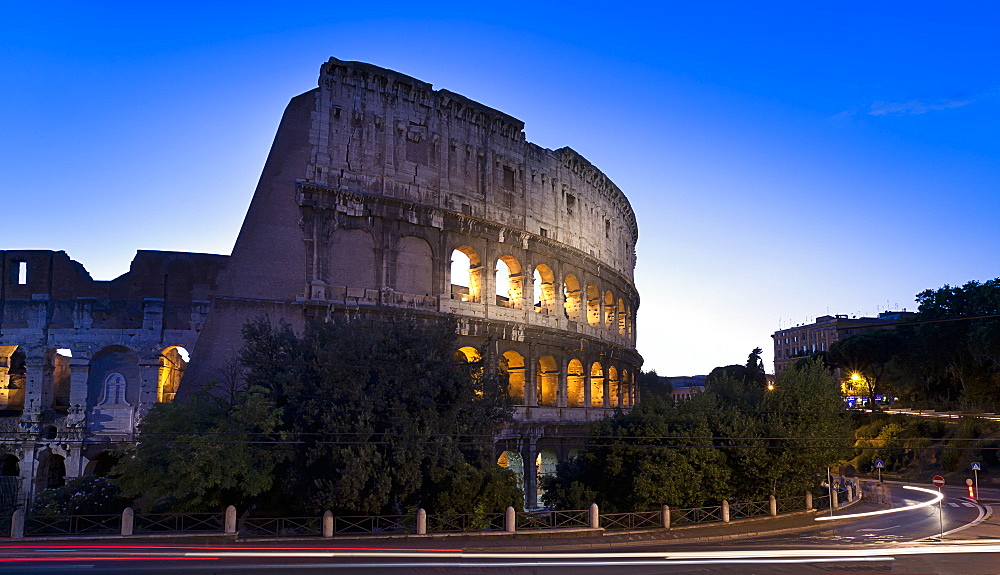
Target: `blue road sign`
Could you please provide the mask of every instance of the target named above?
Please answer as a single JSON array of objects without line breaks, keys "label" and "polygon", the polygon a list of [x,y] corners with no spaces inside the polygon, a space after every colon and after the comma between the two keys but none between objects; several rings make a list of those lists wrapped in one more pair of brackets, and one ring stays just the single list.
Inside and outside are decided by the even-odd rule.
[{"label": "blue road sign", "polygon": [[875,468],[878,469],[884,469],[884,462],[881,460],[876,460],[875,464]]},{"label": "blue road sign", "polygon": [[971,469],[975,471],[977,471],[981,470],[981,467],[979,462],[972,462],[971,465]]}]

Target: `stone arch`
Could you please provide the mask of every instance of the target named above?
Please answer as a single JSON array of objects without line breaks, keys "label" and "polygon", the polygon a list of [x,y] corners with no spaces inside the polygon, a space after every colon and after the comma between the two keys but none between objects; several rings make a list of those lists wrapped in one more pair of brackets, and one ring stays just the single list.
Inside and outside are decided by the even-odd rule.
[{"label": "stone arch", "polygon": [[524,485],[524,465],[522,456],[518,451],[508,450],[501,453],[496,463],[502,468],[510,470],[516,475],[519,488],[523,489]]},{"label": "stone arch", "polygon": [[629,371],[625,369],[621,369],[621,407],[630,407],[634,405],[634,397],[633,395],[634,391],[633,383],[631,380]]},{"label": "stone arch", "polygon": [[587,320],[589,325],[594,326],[599,326],[601,317],[600,310],[601,299],[599,291],[595,284],[591,283],[586,286],[587,310]]},{"label": "stone arch", "polygon": [[467,363],[476,363],[481,361],[482,357],[481,353],[475,347],[469,346],[464,346],[457,350],[454,355],[455,360]]},{"label": "stone arch", "polygon": [[186,349],[180,346],[172,346],[164,349],[159,356],[159,362],[156,403],[169,403],[173,401],[179,388],[183,375],[188,363],[189,355]]},{"label": "stone arch", "polygon": [[19,458],[12,454],[0,454],[0,511],[8,512],[14,508],[17,504],[21,484],[20,471],[20,462]]},{"label": "stone arch", "polygon": [[470,346],[465,346],[458,349],[453,356],[456,363],[461,366],[461,364],[469,364],[470,374],[476,393],[482,395],[482,379],[483,373],[482,356],[478,349]]},{"label": "stone arch", "polygon": [[618,298],[617,315],[617,322],[618,326],[617,328],[620,336],[626,336],[626,309],[624,301],[622,298]]},{"label": "stone arch", "polygon": [[606,291],[604,295],[604,327],[608,330],[613,330],[617,314],[615,304],[615,298],[611,291]]},{"label": "stone arch", "polygon": [[138,355],[129,348],[119,345],[112,345],[99,350],[91,360],[88,378],[87,393],[88,419],[92,432],[131,432],[134,427],[135,408],[139,405],[141,377]]},{"label": "stone arch", "polygon": [[20,475],[20,459],[15,455],[7,453],[0,454],[0,476],[9,477],[15,477]]},{"label": "stone arch", "polygon": [[520,263],[513,256],[505,255],[498,258],[496,268],[496,304],[514,309],[521,309],[523,300],[523,277]]},{"label": "stone arch", "polygon": [[563,286],[564,294],[564,314],[566,318],[575,321],[580,321],[581,303],[581,289],[579,280],[572,274],[567,274],[564,278]]},{"label": "stone arch", "polygon": [[429,296],[434,292],[433,283],[433,252],[428,242],[422,238],[414,236],[405,236],[400,239],[397,247],[396,270],[395,279],[397,292],[420,295]]},{"label": "stone arch", "polygon": [[521,405],[525,404],[525,379],[526,371],[525,358],[515,350],[510,350],[503,353],[499,361],[500,372],[506,379],[508,395],[511,401],[516,405]]},{"label": "stone arch", "polygon": [[51,385],[51,407],[56,410],[65,412],[70,407],[71,383],[71,371],[72,351],[67,348],[53,348],[47,354],[47,362],[50,369]]},{"label": "stone arch", "polygon": [[535,465],[536,470],[537,502],[541,503],[545,492],[542,486],[542,478],[555,475],[557,473],[558,461],[558,456],[555,450],[550,448],[540,449],[537,455]]},{"label": "stone arch", "polygon": [[533,280],[533,292],[534,310],[539,313],[546,315],[552,315],[555,305],[555,276],[551,268],[545,264],[540,264],[534,269]]},{"label": "stone arch", "polygon": [[107,477],[114,465],[118,462],[118,458],[109,451],[102,451],[94,457],[89,459],[84,471],[84,475],[89,475],[101,477]]},{"label": "stone arch", "polygon": [[42,489],[48,489],[61,487],[65,485],[66,479],[66,475],[65,456],[50,452],[41,463],[38,469],[37,480],[38,486]]},{"label": "stone arch", "polygon": [[556,360],[551,356],[543,356],[538,359],[537,364],[536,378],[538,405],[554,407],[558,405],[558,383],[559,369]]},{"label": "stone arch", "polygon": [[590,374],[591,402],[591,407],[604,407],[605,402],[604,391],[604,373],[602,364],[598,362],[594,362],[591,366]]},{"label": "stone arch", "polygon": [[620,383],[618,375],[618,370],[613,366],[608,367],[608,399],[610,407],[620,407]]},{"label": "stone arch", "polygon": [[464,245],[456,248],[452,252],[449,279],[452,299],[470,302],[479,302],[481,297],[482,277],[482,261],[477,251],[470,246]]},{"label": "stone arch", "polygon": [[573,359],[568,363],[567,374],[567,407],[585,407],[585,394],[584,371],[583,364],[577,359]]},{"label": "stone arch", "polygon": [[340,228],[331,233],[330,239],[329,284],[336,287],[373,289],[377,288],[375,243],[371,234],[365,230]]},{"label": "stone arch", "polygon": [[24,351],[15,345],[10,346],[0,346],[0,410],[23,410],[26,385],[26,357]]}]

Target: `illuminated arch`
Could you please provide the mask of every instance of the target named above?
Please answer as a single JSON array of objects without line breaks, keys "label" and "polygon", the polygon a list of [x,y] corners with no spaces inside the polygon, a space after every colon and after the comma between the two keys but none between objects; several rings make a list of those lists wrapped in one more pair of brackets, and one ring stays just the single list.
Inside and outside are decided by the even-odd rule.
[{"label": "illuminated arch", "polygon": [[0,409],[9,410],[23,410],[26,384],[26,359],[25,354],[16,344],[11,346],[0,346]]},{"label": "illuminated arch", "polygon": [[512,402],[516,405],[523,405],[525,401],[525,361],[523,356],[516,351],[510,350],[503,353],[499,361],[499,365],[501,374],[506,377],[508,394]]},{"label": "illuminated arch", "polygon": [[478,252],[470,246],[465,245],[456,248],[452,251],[449,281],[452,299],[471,302],[479,302],[481,297],[482,273],[482,263]]},{"label": "illuminated arch", "polygon": [[603,366],[598,362],[594,362],[591,367],[590,373],[591,379],[591,407],[604,407],[604,377]]},{"label": "illuminated arch", "polygon": [[497,305],[521,310],[523,299],[523,277],[520,263],[513,256],[506,255],[497,259],[496,272],[496,288],[497,294],[496,301]]},{"label": "illuminated arch", "polygon": [[536,377],[538,405],[545,406],[557,406],[558,398],[558,381],[559,371],[558,366],[555,360],[552,356],[543,356],[538,359]]},{"label": "illuminated arch", "polygon": [[567,370],[567,407],[583,407],[585,399],[584,369],[582,364],[578,359],[574,359],[569,362]]},{"label": "illuminated arch", "polygon": [[616,317],[615,299],[611,291],[606,291],[604,297],[604,327],[609,330],[613,330]]},{"label": "illuminated arch", "polygon": [[620,407],[620,384],[617,369],[613,366],[608,367],[608,401],[610,407]]},{"label": "illuminated arch", "polygon": [[496,463],[502,468],[510,470],[516,475],[519,488],[523,489],[524,464],[523,459],[520,453],[516,451],[509,450],[501,453]]},{"label": "illuminated arch", "polygon": [[627,331],[626,324],[626,307],[623,299],[619,298],[618,302],[617,311],[617,315],[618,331],[620,336],[625,336]]},{"label": "illuminated arch", "polygon": [[599,326],[601,317],[600,314],[600,294],[598,289],[595,284],[592,283],[587,285],[586,289],[587,307],[587,320],[589,325],[594,326]]},{"label": "illuminated arch", "polygon": [[549,266],[545,264],[540,264],[535,268],[533,276],[533,292],[534,310],[539,313],[550,315],[552,314],[555,306],[555,277],[553,272]]},{"label": "illuminated arch", "polygon": [[157,397],[157,403],[169,403],[173,401],[178,390],[189,360],[189,354],[185,348],[178,346],[171,346],[162,351],[159,358],[160,366],[158,372]]},{"label": "illuminated arch", "polygon": [[564,293],[564,314],[566,318],[575,321],[580,321],[581,305],[581,288],[578,279],[572,274],[567,274],[564,279],[563,287]]}]

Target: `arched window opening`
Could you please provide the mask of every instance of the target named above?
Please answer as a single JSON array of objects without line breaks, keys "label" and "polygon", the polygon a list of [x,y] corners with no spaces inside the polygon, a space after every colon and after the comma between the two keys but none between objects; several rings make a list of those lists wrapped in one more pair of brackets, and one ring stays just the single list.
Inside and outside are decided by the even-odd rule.
[{"label": "arched window opening", "polygon": [[619,335],[624,336],[626,335],[626,309],[624,301],[621,297],[618,301],[617,312],[617,319]]},{"label": "arched window opening", "polygon": [[46,460],[39,476],[43,489],[48,489],[61,487],[65,485],[66,473],[64,457],[52,453]]},{"label": "arched window opening", "polygon": [[604,375],[602,366],[599,362],[594,362],[591,367],[591,407],[604,407]]},{"label": "arched window opening", "polygon": [[581,302],[581,297],[580,284],[576,277],[572,274],[568,274],[564,280],[564,314],[567,319],[575,321],[580,321]]},{"label": "arched window opening", "polygon": [[450,271],[451,298],[468,302],[480,302],[482,276],[482,263],[478,254],[474,249],[468,246],[462,246],[453,250]]},{"label": "arched window opening", "polygon": [[569,364],[567,371],[567,407],[583,407],[585,398],[584,368],[581,362],[577,359],[572,359]]},{"label": "arched window opening", "polygon": [[189,356],[187,350],[180,346],[168,347],[161,354],[158,374],[157,403],[169,403],[174,400],[188,362]]},{"label": "arched window opening", "polygon": [[554,274],[549,266],[542,264],[537,266],[533,274],[534,306],[534,311],[547,315],[552,315],[555,307],[555,279]]},{"label": "arched window opening", "polygon": [[26,382],[26,365],[24,352],[18,349],[18,346],[0,346],[0,410],[23,410]]},{"label": "arched window opening", "polygon": [[523,405],[525,402],[525,366],[524,357],[516,351],[511,350],[503,353],[499,361],[501,375],[506,378],[508,395],[511,401],[516,405]]},{"label": "arched window opening", "polygon": [[628,371],[623,369],[621,373],[621,403],[622,407],[630,407],[634,405],[634,388]]},{"label": "arched window opening", "polygon": [[620,407],[620,395],[621,391],[619,385],[618,372],[615,367],[611,366],[608,370],[608,391],[609,407]]},{"label": "arched window opening", "polygon": [[504,256],[496,261],[496,305],[516,309],[522,309],[523,291],[523,278],[520,265],[512,256]]},{"label": "arched window opening", "polygon": [[107,477],[119,459],[106,450],[90,460],[85,470],[85,475],[91,475],[101,477]]},{"label": "arched window opening", "polygon": [[433,257],[431,248],[427,241],[421,238],[413,236],[404,236],[399,241],[397,249],[396,266],[396,291],[402,293],[430,296],[433,290]]},{"label": "arched window opening", "polygon": [[604,324],[606,329],[611,330],[613,329],[614,323],[616,316],[615,300],[611,291],[606,291],[604,297]]},{"label": "arched window opening", "polygon": [[519,488],[523,489],[524,466],[522,457],[519,452],[507,450],[501,453],[497,461],[498,466],[511,471],[516,475]]},{"label": "arched window opening", "polygon": [[556,452],[551,449],[541,449],[536,458],[536,474],[537,480],[536,501],[542,503],[545,492],[542,486],[543,482],[542,479],[547,476],[553,476],[557,473],[558,459]]},{"label": "arched window opening", "polygon": [[537,363],[537,373],[536,378],[538,405],[545,406],[557,406],[558,396],[558,380],[559,372],[557,364],[554,358],[550,356],[540,357]]},{"label": "arched window opening", "polygon": [[11,454],[3,454],[0,458],[0,476],[7,477],[16,477],[20,475],[19,463],[19,459],[15,456]]},{"label": "arched window opening", "polygon": [[590,326],[599,326],[601,318],[600,311],[600,296],[598,288],[593,284],[588,284],[586,289],[587,305],[587,319]]},{"label": "arched window opening", "polygon": [[630,339],[633,335],[633,328],[634,318],[630,307],[626,309],[626,314],[627,334]]}]

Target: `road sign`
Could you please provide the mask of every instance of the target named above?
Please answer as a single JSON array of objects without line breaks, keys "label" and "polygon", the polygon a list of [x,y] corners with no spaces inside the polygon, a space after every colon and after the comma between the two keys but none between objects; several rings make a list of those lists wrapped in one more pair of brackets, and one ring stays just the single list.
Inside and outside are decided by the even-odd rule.
[{"label": "road sign", "polygon": [[878,469],[884,469],[884,462],[881,460],[876,460],[875,463],[875,468]]},{"label": "road sign", "polygon": [[971,469],[975,471],[977,471],[981,470],[981,467],[979,462],[972,462],[971,465]]},{"label": "road sign", "polygon": [[932,478],[932,480],[933,484],[938,487],[941,487],[945,485],[945,480],[942,476],[938,475],[937,475]]}]

